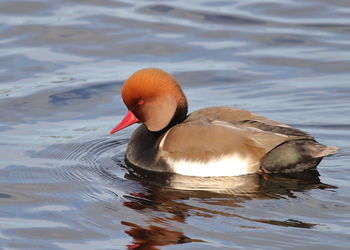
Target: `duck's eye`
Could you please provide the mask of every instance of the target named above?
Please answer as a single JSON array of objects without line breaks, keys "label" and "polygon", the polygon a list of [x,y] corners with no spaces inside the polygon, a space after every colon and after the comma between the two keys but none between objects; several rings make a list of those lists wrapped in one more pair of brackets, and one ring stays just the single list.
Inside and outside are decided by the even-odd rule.
[{"label": "duck's eye", "polygon": [[143,99],[139,99],[137,102],[139,106],[140,105],[144,104],[144,100]]}]

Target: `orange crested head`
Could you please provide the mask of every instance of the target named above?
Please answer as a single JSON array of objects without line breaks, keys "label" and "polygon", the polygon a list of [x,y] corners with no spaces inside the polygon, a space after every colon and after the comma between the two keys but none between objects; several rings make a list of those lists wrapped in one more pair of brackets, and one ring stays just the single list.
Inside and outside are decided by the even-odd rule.
[{"label": "orange crested head", "polygon": [[[186,98],[180,86],[175,79],[169,74],[162,70],[154,68],[146,68],[138,71],[131,75],[123,85],[121,93],[123,100],[129,111],[128,117],[135,117],[129,121],[128,126],[136,122],[143,122],[150,131],[157,131],[161,130],[177,120],[181,121],[186,117],[187,111],[187,103]],[[126,127],[119,124],[111,133],[117,132],[119,130]]]}]

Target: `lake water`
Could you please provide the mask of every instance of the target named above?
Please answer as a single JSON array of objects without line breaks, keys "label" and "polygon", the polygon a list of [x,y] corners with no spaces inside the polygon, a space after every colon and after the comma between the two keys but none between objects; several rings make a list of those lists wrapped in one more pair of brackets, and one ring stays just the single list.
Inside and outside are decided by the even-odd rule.
[{"label": "lake water", "polygon": [[[350,0],[322,0],[176,1],[52,0],[0,0],[0,245],[2,249],[274,249],[349,249],[350,235]],[[324,144],[341,147],[337,154],[322,161],[317,171],[287,176],[276,175],[266,178],[256,175],[231,178],[187,178],[175,175],[154,175],[150,173],[136,173],[124,164],[124,155],[129,138],[136,125],[109,137],[108,132],[127,113],[119,95],[122,82],[135,71],[146,67],[159,67],[174,75],[181,84],[189,100],[190,110],[211,106],[227,106],[246,109],[307,131]]]}]

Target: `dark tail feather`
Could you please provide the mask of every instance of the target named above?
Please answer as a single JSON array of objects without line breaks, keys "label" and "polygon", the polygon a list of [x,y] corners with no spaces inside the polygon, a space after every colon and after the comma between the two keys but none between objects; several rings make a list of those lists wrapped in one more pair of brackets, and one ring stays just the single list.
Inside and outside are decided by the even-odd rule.
[{"label": "dark tail feather", "polygon": [[338,150],[340,148],[333,146],[328,146],[316,143],[314,146],[315,146],[314,150],[313,148],[311,154],[313,158],[317,158],[329,156],[335,154]]},{"label": "dark tail feather", "polygon": [[309,139],[304,139],[302,140],[297,140],[284,142],[273,149],[269,152],[262,158],[260,168],[263,172],[268,173],[288,173],[299,172],[314,168],[319,164],[323,157],[331,155],[337,152],[338,148],[336,147],[323,145],[313,140]]}]

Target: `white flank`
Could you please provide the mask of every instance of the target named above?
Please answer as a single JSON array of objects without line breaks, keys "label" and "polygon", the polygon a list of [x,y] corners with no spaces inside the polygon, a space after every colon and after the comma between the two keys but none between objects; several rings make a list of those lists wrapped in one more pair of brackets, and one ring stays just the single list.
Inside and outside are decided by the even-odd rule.
[{"label": "white flank", "polygon": [[218,159],[207,162],[191,161],[186,160],[182,159],[180,160],[166,159],[166,161],[172,169],[174,173],[190,176],[209,177],[230,176],[234,176],[245,175],[253,172],[248,171],[251,164],[248,159],[243,159],[235,154],[230,156],[225,156]]}]

